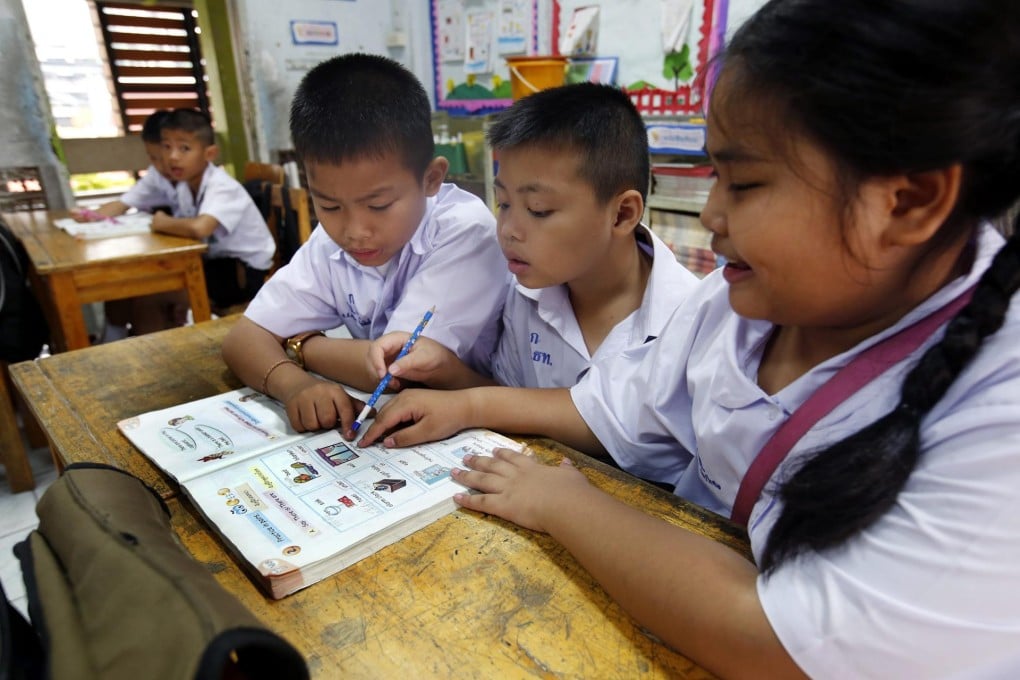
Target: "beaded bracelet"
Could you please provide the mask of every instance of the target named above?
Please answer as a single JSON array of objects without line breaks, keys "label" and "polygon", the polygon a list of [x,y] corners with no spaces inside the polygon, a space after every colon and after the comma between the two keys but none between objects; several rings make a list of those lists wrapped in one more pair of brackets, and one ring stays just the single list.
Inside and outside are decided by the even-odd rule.
[{"label": "beaded bracelet", "polygon": [[271,365],[266,371],[263,377],[260,391],[264,394],[268,394],[268,379],[273,371],[280,366],[286,363],[290,363],[298,366],[297,362],[289,358],[284,358]]}]

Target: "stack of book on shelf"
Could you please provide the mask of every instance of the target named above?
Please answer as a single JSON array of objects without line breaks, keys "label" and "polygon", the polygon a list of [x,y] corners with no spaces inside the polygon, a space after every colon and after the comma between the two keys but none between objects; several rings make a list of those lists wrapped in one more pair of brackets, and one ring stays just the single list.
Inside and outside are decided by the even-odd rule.
[{"label": "stack of book on shelf", "polygon": [[699,218],[691,214],[653,209],[650,213],[649,227],[667,244],[676,256],[679,262],[696,275],[703,276],[714,270],[718,266],[715,254],[711,249],[711,233],[701,225]]},{"label": "stack of book on shelf", "polygon": [[697,200],[703,203],[707,197],[714,180],[711,166],[685,163],[654,163],[651,168],[653,181],[652,193],[660,196],[684,199]]},{"label": "stack of book on shelf", "polygon": [[716,268],[716,258],[710,247],[711,233],[701,225],[699,215],[714,181],[711,165],[677,162],[652,163],[652,193],[649,198],[649,227],[668,244],[682,264],[697,275],[703,276]]},{"label": "stack of book on shelf", "polygon": [[344,439],[336,429],[301,434],[292,428],[282,404],[254,390],[245,388],[131,418],[117,424],[122,433],[145,455],[177,481],[189,499],[239,559],[241,565],[271,598],[280,598],[319,581],[454,511],[453,494],[467,491],[449,473],[468,454],[490,455],[496,446],[521,450],[521,444],[488,430],[467,430],[443,441],[406,448],[361,447]]}]

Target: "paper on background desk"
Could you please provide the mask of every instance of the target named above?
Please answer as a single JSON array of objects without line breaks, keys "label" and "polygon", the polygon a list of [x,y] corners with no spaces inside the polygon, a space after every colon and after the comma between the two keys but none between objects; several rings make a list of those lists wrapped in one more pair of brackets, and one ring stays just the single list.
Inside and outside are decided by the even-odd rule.
[{"label": "paper on background desk", "polygon": [[74,237],[80,239],[97,239],[138,234],[149,233],[152,219],[152,215],[139,212],[99,221],[79,223],[72,218],[64,218],[53,221],[55,225]]}]

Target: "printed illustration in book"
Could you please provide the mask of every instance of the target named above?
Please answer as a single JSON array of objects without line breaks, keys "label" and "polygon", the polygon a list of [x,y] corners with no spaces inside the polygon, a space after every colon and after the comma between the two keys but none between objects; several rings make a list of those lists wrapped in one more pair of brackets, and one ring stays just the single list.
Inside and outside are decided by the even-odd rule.
[{"label": "printed illustration in book", "polygon": [[282,404],[248,387],[124,420],[117,427],[141,452],[177,480],[197,508],[240,557],[242,564],[270,596],[277,599],[325,578],[455,510],[453,495],[464,490],[449,474],[467,453],[487,455],[496,447],[522,448],[517,442],[487,430],[468,430],[441,442],[394,450],[376,446],[362,448],[345,440],[337,430],[300,434],[291,428]]}]

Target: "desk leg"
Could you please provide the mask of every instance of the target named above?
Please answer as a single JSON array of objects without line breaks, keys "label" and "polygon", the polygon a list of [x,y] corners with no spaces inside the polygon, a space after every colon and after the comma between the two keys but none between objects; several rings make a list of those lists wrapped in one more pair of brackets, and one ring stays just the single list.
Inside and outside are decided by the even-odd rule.
[{"label": "desk leg", "polygon": [[91,343],[89,339],[82,309],[82,303],[72,274],[51,274],[48,283],[59,327],[57,331],[61,337],[57,340],[63,344],[62,350],[71,350],[89,347]]},{"label": "desk leg", "polygon": [[211,320],[211,313],[202,263],[200,256],[196,256],[188,265],[185,271],[185,277],[188,296],[194,323]]},{"label": "desk leg", "polygon": [[0,362],[0,420],[0,461],[5,467],[11,490],[14,493],[33,489],[35,484],[33,475],[17,425],[14,408],[13,391],[9,385],[9,378],[6,362]]}]

